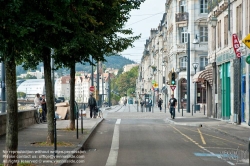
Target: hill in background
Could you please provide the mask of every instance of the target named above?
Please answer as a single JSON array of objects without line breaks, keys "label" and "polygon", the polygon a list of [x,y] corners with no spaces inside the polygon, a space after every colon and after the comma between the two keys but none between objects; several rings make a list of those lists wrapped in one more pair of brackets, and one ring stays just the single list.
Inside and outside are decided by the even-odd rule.
[{"label": "hill in background", "polygon": [[[134,64],[137,62],[128,59],[124,57],[120,56],[106,56],[106,62],[104,62],[105,67],[108,68],[122,69],[125,65],[130,64]],[[91,65],[89,63],[83,64],[77,63],[76,66],[76,71],[85,71],[90,73],[91,71]],[[20,65],[18,65],[16,71],[17,71],[17,75],[19,75],[27,73],[27,71],[23,69],[24,68]],[[69,74],[69,69],[63,68],[56,71],[58,72],[62,72],[64,74],[62,75]],[[37,66],[37,70],[41,71],[41,67],[44,65],[42,63]]]}]

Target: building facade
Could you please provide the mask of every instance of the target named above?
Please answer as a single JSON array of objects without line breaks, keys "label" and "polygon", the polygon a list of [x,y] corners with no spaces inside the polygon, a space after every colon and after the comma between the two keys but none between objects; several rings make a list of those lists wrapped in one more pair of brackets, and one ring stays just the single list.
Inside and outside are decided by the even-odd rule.
[{"label": "building facade", "polygon": [[[249,71],[249,66],[245,61],[250,52],[241,41],[250,33],[250,2],[241,0],[167,0],[165,4],[166,8],[161,21],[157,29],[151,29],[149,38],[146,42],[139,70],[139,76],[137,80],[137,97],[143,99],[144,94],[149,94],[153,98],[155,103],[160,97],[164,98],[166,104],[171,93],[173,93],[178,100],[178,108],[183,107],[189,112],[194,111],[206,111],[208,117],[216,118],[226,120],[240,124],[249,124],[249,115],[250,109],[249,104],[250,100]],[[239,41],[236,50],[241,53],[241,57],[237,58],[234,51],[233,40],[233,36],[238,36]],[[171,85],[171,73],[176,73],[175,80],[175,84]],[[171,86],[176,89],[173,92]]]}]

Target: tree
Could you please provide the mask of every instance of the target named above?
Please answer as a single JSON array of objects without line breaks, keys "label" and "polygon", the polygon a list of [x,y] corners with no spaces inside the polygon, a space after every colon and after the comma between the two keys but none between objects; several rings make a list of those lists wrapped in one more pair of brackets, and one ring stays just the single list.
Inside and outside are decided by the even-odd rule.
[{"label": "tree", "polygon": [[28,73],[25,77],[25,79],[37,79],[37,77],[35,76],[33,76],[29,74]]}]

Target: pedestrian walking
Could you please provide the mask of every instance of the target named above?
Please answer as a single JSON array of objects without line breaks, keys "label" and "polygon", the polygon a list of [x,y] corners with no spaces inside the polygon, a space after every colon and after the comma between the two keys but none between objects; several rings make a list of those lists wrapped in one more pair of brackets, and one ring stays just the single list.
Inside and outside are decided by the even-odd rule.
[{"label": "pedestrian walking", "polygon": [[152,103],[152,99],[150,97],[149,101],[148,105],[149,103],[149,112],[151,112]]},{"label": "pedestrian walking", "polygon": [[163,101],[160,97],[158,101],[158,106],[161,112],[162,108],[162,105]]},{"label": "pedestrian walking", "polygon": [[90,109],[90,118],[94,118],[95,116],[96,101],[96,100],[93,96],[93,92],[92,94],[91,92],[90,97],[88,100],[88,105]]},{"label": "pedestrian walking", "polygon": [[126,106],[127,102],[127,101],[126,97],[124,101],[124,106]]},{"label": "pedestrian walking", "polygon": [[43,93],[41,101],[42,111],[42,119],[45,123],[47,120],[46,115],[47,117],[47,112],[46,101],[45,96]]},{"label": "pedestrian walking", "polygon": [[141,107],[141,112],[143,112],[144,101],[142,99],[140,103]]},{"label": "pedestrian walking", "polygon": [[175,116],[175,109],[177,104],[177,100],[178,99],[174,98],[174,94],[172,94],[170,100],[169,101],[169,105],[168,106],[170,110],[171,118],[173,118],[174,120]]}]

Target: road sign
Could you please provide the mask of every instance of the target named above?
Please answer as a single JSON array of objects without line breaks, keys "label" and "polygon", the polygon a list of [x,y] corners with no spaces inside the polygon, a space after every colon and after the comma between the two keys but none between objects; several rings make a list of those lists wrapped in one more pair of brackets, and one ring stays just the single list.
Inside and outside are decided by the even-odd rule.
[{"label": "road sign", "polygon": [[235,34],[233,34],[232,37],[233,47],[237,58],[240,58],[241,57],[241,53],[239,49],[240,48],[240,44],[238,38],[239,37]]},{"label": "road sign", "polygon": [[250,64],[250,54],[249,54],[246,59],[246,63]]},{"label": "road sign", "polygon": [[155,84],[157,82],[154,80],[152,80],[152,84]]},{"label": "road sign", "polygon": [[158,86],[158,83],[154,83],[153,86],[155,88],[159,87]]},{"label": "road sign", "polygon": [[170,87],[172,90],[173,92],[175,90],[176,86],[170,86]]},{"label": "road sign", "polygon": [[90,86],[89,90],[92,92],[95,91],[95,87],[94,86]]},{"label": "road sign", "polygon": [[250,34],[248,34],[242,41],[249,49],[250,47]]}]

